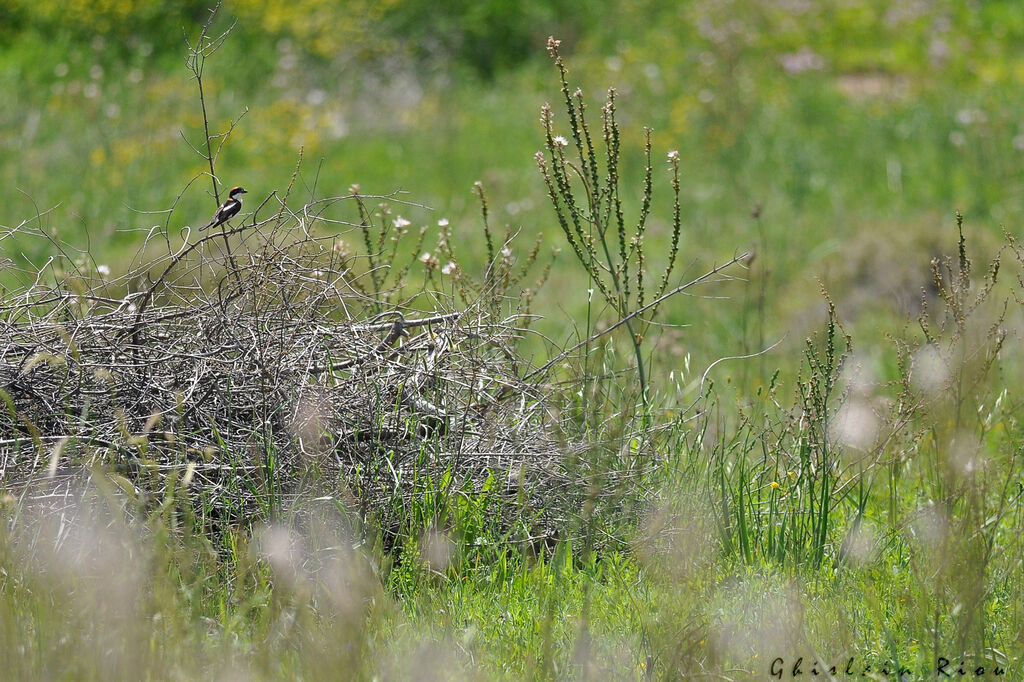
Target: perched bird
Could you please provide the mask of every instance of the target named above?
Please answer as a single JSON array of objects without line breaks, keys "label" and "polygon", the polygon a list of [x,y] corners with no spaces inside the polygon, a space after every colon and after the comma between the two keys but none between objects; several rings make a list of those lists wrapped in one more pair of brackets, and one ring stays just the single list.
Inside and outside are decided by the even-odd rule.
[{"label": "perched bird", "polygon": [[226,222],[238,214],[242,207],[242,203],[239,195],[247,193],[245,189],[237,185],[230,190],[228,199],[220,205],[214,214],[212,220],[205,226],[199,229],[204,230],[216,227]]}]

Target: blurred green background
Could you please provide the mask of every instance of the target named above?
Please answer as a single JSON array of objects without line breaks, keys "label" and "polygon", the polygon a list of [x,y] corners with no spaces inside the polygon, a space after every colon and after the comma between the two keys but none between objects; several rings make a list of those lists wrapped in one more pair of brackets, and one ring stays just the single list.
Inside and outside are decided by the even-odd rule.
[{"label": "blurred green background", "polygon": [[[400,0],[299,1],[233,0],[222,5],[215,30],[237,22],[229,39],[207,64],[206,83],[211,121],[220,132],[247,109],[217,166],[223,185],[245,184],[251,205],[287,185],[302,147],[304,197],[343,194],[355,183],[366,193],[408,192],[402,197],[433,209],[395,208],[416,229],[447,218],[470,254],[484,254],[473,182],[483,180],[491,202],[493,223],[522,231],[521,250],[541,231],[548,249],[563,246],[532,157],[543,143],[538,117],[541,104],[560,100],[556,74],[543,48],[548,34],[560,37],[572,78],[583,86],[595,117],[608,86],[618,88],[629,210],[635,211],[640,195],[643,125],[652,126],[657,183],[650,241],[666,236],[672,215],[665,153],[679,149],[683,174],[683,258],[691,275],[751,247],[758,253],[745,283],[734,282],[700,292],[733,300],[679,299],[664,310],[666,321],[691,326],[667,335],[667,358],[692,354],[698,362],[759,349],[789,332],[783,347],[795,348],[824,315],[816,277],[830,288],[848,325],[877,332],[901,323],[892,311],[912,313],[930,279],[929,260],[955,247],[954,210],[963,210],[975,245],[995,244],[1001,227],[1016,233],[1024,210],[1024,14],[1018,1],[710,0],[683,2]],[[215,207],[206,178],[188,185],[206,166],[181,138],[201,144],[202,120],[195,85],[184,65],[185,37],[194,39],[208,14],[208,2],[5,0],[0,7],[0,222],[9,228],[53,206],[39,224],[65,241],[85,247],[115,271],[141,238],[185,190],[170,219],[171,228],[204,223]],[[534,309],[550,318],[545,329],[557,335],[586,304],[587,282],[565,253]],[[44,262],[46,244],[8,239],[0,243],[7,258]],[[468,269],[487,265],[478,257],[461,264]]]}]

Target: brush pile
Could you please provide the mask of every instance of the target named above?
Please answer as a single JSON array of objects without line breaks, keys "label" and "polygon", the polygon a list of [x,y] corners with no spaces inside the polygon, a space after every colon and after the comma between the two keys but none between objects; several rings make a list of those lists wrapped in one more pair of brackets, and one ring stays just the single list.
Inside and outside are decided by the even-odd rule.
[{"label": "brush pile", "polygon": [[[438,268],[418,257],[423,242],[388,252],[404,232],[381,210],[372,222],[358,194],[307,205],[297,213],[282,207],[274,217],[211,233],[183,230],[178,239],[155,227],[125,273],[115,276],[90,258],[25,225],[3,236],[9,245],[46,238],[52,257],[42,267],[16,270],[8,259],[0,308],[0,446],[0,487],[53,507],[71,501],[77,482],[96,468],[111,472],[131,496],[157,491],[173,471],[202,496],[204,508],[234,519],[281,504],[285,508],[313,495],[328,495],[388,526],[424,488],[491,489],[540,509],[548,496],[574,488],[560,465],[567,446],[554,439],[543,384],[522,379],[527,369],[516,354],[527,317],[510,309],[504,289],[454,282],[462,273],[449,271],[447,285]],[[326,207],[345,202],[359,205],[357,223],[329,219]],[[343,238],[365,243],[368,252],[354,257]],[[422,271],[427,285],[409,288],[408,273]],[[475,291],[472,302],[458,294]]]}]

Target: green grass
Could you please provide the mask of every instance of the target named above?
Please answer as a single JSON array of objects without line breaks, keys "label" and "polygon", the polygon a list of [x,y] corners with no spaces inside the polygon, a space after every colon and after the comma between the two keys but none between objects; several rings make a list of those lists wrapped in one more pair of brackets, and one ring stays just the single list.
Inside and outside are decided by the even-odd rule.
[{"label": "green grass", "polygon": [[[663,268],[673,224],[668,151],[680,151],[683,277],[691,277],[752,247],[756,256],[743,281],[722,281],[668,302],[643,354],[650,368],[653,424],[640,421],[634,372],[600,376],[635,362],[627,337],[611,337],[588,360],[589,379],[562,400],[599,473],[652,457],[660,463],[647,478],[611,492],[548,545],[517,541],[496,519],[497,496],[442,481],[419,480],[417,502],[386,511],[405,520],[396,539],[376,537],[337,507],[286,508],[268,476],[260,518],[224,525],[209,517],[203,491],[172,477],[156,480],[150,500],[131,499],[115,474],[97,469],[80,510],[86,520],[69,540],[10,491],[0,505],[0,655],[12,679],[552,679],[771,679],[779,656],[786,680],[800,656],[864,672],[907,667],[912,679],[932,679],[939,656],[967,669],[1003,667],[1009,680],[1023,676],[1021,449],[1018,258],[1006,251],[998,286],[970,312],[990,259],[1023,220],[1020,21],[1012,3],[959,4],[886,24],[884,3],[853,3],[827,21],[817,8],[791,18],[762,2],[618,9],[563,51],[595,123],[606,86],[618,88],[624,211],[634,222],[643,196],[643,125],[653,126],[654,205],[647,239],[653,274]],[[302,148],[301,198],[346,194],[353,183],[365,193],[407,192],[391,211],[429,229],[424,249],[435,251],[438,219],[450,220],[468,272],[483,274],[486,249],[473,182],[485,183],[496,235],[509,223],[520,259],[537,233],[562,254],[531,308],[545,317],[534,327],[563,345],[618,317],[610,307],[588,304],[589,277],[566,246],[533,158],[544,146],[539,107],[555,104],[555,127],[566,134],[556,75],[541,53],[484,81],[452,65],[450,73],[350,62],[347,70],[255,32],[227,44],[208,66],[211,119],[220,131],[245,110],[217,166],[225,186],[245,184],[248,210],[289,181]],[[202,162],[180,138],[203,139],[196,93],[171,46],[47,36],[25,27],[0,51],[0,226],[31,220],[118,271],[151,225],[205,224],[214,204]],[[3,257],[41,265],[49,253],[36,243],[0,236]],[[822,68],[790,74],[779,61],[805,47],[821,58]],[[964,212],[972,284],[961,278],[955,209]],[[722,357],[751,354],[783,339],[770,355],[705,367]],[[928,263],[939,254],[954,254],[937,287]],[[924,50],[935,39],[950,52],[943,60]],[[540,365],[551,346],[527,340]],[[929,324],[917,322],[925,288]]]}]

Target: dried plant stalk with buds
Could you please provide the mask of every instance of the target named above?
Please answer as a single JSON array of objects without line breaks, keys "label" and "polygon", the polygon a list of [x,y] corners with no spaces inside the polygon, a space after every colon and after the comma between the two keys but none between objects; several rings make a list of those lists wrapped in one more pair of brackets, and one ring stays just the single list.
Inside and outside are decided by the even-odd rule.
[{"label": "dried plant stalk with buds", "polygon": [[[593,289],[599,292],[627,330],[634,353],[642,400],[646,404],[649,378],[641,348],[647,330],[661,303],[691,284],[670,288],[678,260],[682,225],[680,196],[679,153],[671,150],[667,155],[673,194],[672,220],[667,261],[651,292],[645,246],[645,237],[652,207],[653,181],[651,130],[644,128],[645,173],[641,186],[641,205],[636,220],[627,225],[622,196],[620,128],[616,118],[616,91],[611,87],[601,111],[601,140],[603,152],[595,142],[587,120],[585,98],[580,88],[571,91],[566,67],[559,51],[561,42],[550,36],[547,47],[558,71],[571,140],[557,133],[551,105],[545,104],[541,111],[546,153],[538,151],[535,157],[559,225],[573,253],[588,275]],[[744,258],[745,254],[727,262],[731,264]]]}]

